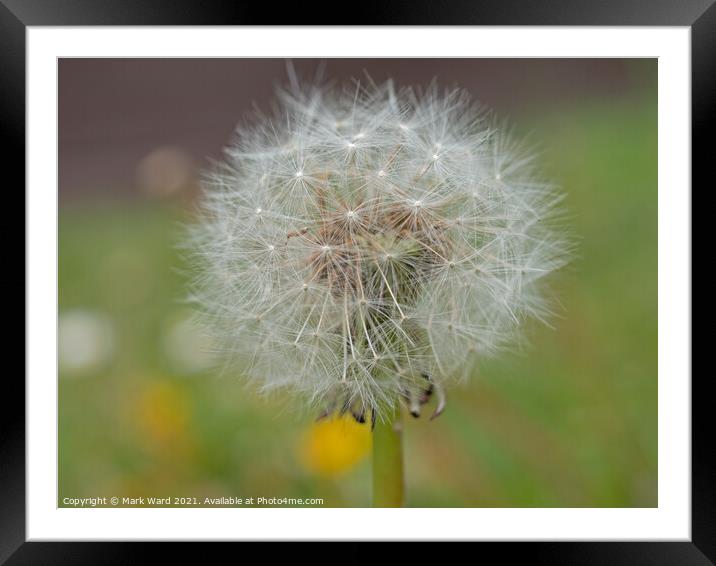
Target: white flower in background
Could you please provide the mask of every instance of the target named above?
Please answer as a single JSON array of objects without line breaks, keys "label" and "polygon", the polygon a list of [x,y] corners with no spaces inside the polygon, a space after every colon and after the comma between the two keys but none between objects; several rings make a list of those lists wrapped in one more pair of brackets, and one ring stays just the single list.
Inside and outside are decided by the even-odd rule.
[{"label": "white flower in background", "polygon": [[550,314],[541,281],[567,260],[565,239],[550,227],[562,195],[537,177],[533,157],[507,135],[489,115],[471,103],[465,91],[395,89],[388,83],[366,89],[358,86],[342,91],[313,89],[308,92],[282,93],[275,117],[259,117],[254,127],[240,128],[235,142],[226,151],[226,160],[207,176],[201,219],[193,229],[191,244],[199,268],[194,297],[207,315],[208,326],[233,358],[236,354],[248,363],[248,375],[268,390],[285,386],[303,392],[327,411],[351,411],[358,420],[387,413],[400,401],[416,415],[433,392],[438,399],[436,415],[444,408],[443,382],[465,370],[475,357],[488,355],[513,342],[524,320]]},{"label": "white flower in background", "polygon": [[86,375],[99,369],[109,361],[114,352],[114,330],[111,318],[99,312],[79,309],[62,312],[59,316],[58,328],[59,368],[62,375],[75,376]]},{"label": "white flower in background", "polygon": [[162,344],[164,353],[173,371],[180,374],[190,374],[199,373],[215,366],[214,352],[215,348],[209,336],[198,327],[190,314],[182,313],[177,317],[169,322],[162,337]]}]

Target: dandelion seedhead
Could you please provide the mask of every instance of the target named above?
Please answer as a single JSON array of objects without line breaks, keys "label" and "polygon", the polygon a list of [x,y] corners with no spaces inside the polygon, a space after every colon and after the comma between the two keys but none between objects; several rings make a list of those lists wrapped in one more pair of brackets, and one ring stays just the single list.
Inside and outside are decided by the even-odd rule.
[{"label": "dandelion seedhead", "polygon": [[226,160],[207,175],[201,218],[192,231],[191,245],[199,266],[195,292],[211,330],[231,355],[246,362],[248,375],[267,390],[286,386],[302,392],[327,413],[350,411],[361,423],[368,415],[381,416],[403,402],[415,416],[434,393],[438,415],[444,407],[443,382],[465,371],[477,356],[490,354],[513,342],[523,321],[532,316],[543,320],[550,310],[540,281],[566,261],[566,241],[551,226],[561,195],[537,177],[532,153],[524,150],[461,90],[439,91],[435,84],[425,90],[395,89],[390,82],[365,88],[356,83],[344,89],[316,88],[281,93],[275,117],[260,116],[254,126],[238,131],[235,143],[226,149]]}]

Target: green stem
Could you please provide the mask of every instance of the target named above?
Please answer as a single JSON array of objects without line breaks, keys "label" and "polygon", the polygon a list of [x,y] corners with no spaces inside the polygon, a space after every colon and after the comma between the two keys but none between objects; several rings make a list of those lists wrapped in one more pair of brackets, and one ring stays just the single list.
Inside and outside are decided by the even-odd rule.
[{"label": "green stem", "polygon": [[401,415],[399,406],[392,417],[377,421],[373,433],[373,507],[402,507],[404,503],[404,482]]}]

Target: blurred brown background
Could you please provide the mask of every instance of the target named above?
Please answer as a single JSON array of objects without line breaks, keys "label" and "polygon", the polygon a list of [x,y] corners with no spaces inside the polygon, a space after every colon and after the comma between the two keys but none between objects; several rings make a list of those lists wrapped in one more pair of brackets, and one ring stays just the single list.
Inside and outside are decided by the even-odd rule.
[{"label": "blurred brown background", "polygon": [[[254,103],[266,110],[276,88],[288,83],[287,62],[279,59],[60,59],[59,64],[59,193],[61,199],[131,193],[143,186],[151,191],[154,184],[178,183],[198,165],[203,168],[208,157],[218,157],[237,123],[250,112]],[[478,100],[504,116],[537,109],[548,111],[553,107],[583,103],[585,99],[616,100],[653,80],[655,67],[644,66],[641,60],[616,59],[300,59],[291,61],[299,76],[310,80],[322,66],[324,78],[339,82],[355,78],[364,80],[367,74],[378,82],[392,77],[397,84],[425,85],[435,77],[443,87],[457,85],[474,93]],[[171,163],[176,179],[152,178],[152,162],[160,166]]]}]

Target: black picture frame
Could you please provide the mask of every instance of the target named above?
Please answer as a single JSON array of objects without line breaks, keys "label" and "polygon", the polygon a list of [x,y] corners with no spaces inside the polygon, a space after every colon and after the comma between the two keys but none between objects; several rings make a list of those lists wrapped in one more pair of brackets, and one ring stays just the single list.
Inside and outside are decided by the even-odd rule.
[{"label": "black picture frame", "polygon": [[[690,26],[692,43],[692,182],[706,184],[707,167],[714,158],[708,154],[707,136],[712,137],[716,96],[716,7],[711,0],[604,0],[563,0],[546,3],[537,0],[455,1],[451,3],[423,0],[408,2],[368,1],[350,6],[351,22],[343,21],[335,7],[310,11],[303,3],[283,4],[280,10],[266,4],[193,0],[0,0],[0,124],[4,143],[5,183],[14,189],[25,185],[25,35],[27,26],[148,25],[200,25],[325,24],[456,25]],[[692,535],[691,542],[564,542],[482,543],[477,560],[485,551],[499,552],[501,561],[526,560],[543,564],[655,564],[703,565],[716,563],[716,471],[709,455],[713,450],[712,398],[707,393],[710,372],[692,376]],[[25,542],[25,388],[19,372],[8,372],[4,378],[0,418],[0,564],[126,564],[161,557],[166,560],[179,551],[184,559],[210,560],[214,550],[207,545],[179,545],[137,543]],[[373,550],[349,552],[338,549],[323,556],[342,561],[351,556],[372,560]],[[411,547],[425,559],[424,545]],[[412,560],[407,550],[403,560]]]}]

